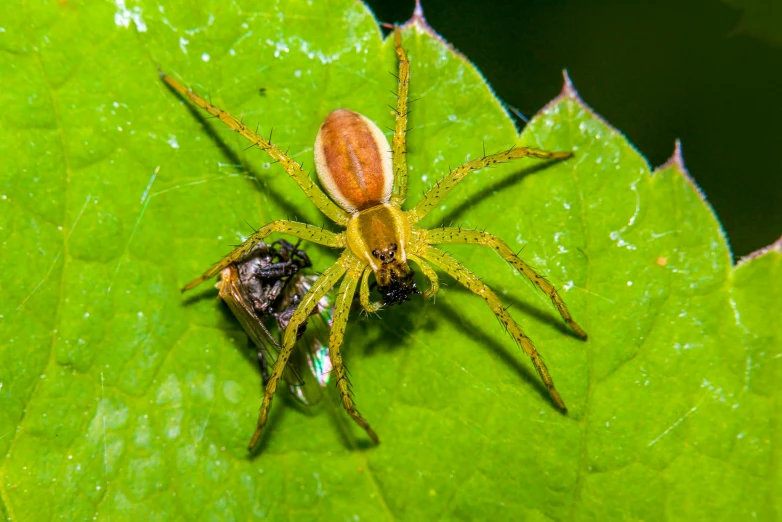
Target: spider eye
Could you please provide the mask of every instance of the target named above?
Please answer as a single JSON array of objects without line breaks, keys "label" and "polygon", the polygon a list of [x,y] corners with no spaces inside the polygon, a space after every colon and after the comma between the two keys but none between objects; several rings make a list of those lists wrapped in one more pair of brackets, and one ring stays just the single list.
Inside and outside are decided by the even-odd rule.
[{"label": "spider eye", "polygon": [[387,248],[383,249],[376,249],[372,251],[372,255],[376,258],[380,260],[382,264],[386,264],[394,262],[396,258],[396,252],[397,248],[398,248],[396,244],[390,244]]}]

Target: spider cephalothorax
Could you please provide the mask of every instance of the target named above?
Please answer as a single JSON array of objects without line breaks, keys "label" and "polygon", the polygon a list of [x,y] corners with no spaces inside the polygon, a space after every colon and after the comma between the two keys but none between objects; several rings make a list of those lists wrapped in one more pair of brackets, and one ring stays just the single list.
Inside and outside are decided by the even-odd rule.
[{"label": "spider cephalothorax", "polygon": [[[430,282],[430,288],[423,292],[424,299],[434,296],[439,288],[438,277],[429,264],[436,266],[468,289],[483,298],[517,343],[530,358],[556,405],[564,411],[565,406],[537,350],[490,288],[450,255],[431,245],[448,244],[472,244],[490,247],[549,296],[566,323],[583,339],[587,335],[574,321],[555,288],[515,254],[503,240],[485,232],[445,227],[429,230],[415,226],[469,173],[494,164],[528,156],[543,159],[565,159],[572,154],[519,147],[473,160],[453,170],[433,186],[412,209],[401,210],[407,194],[406,134],[409,63],[402,47],[400,31],[394,28],[396,54],[399,60],[396,116],[392,147],[375,123],[354,111],[339,109],[328,114],[315,139],[315,160],[319,178],[331,199],[321,190],[293,159],[233,116],[209,103],[168,76],[160,74],[169,85],[252,142],[279,162],[321,212],[347,230],[336,234],[312,225],[288,221],[275,221],[262,227],[215,266],[185,286],[183,290],[191,289],[240,259],[258,243],[273,233],[284,233],[344,251],[336,263],[326,269],[303,298],[290,319],[280,352],[267,385],[256,429],[250,443],[251,449],[256,445],[266,422],[274,393],[296,342],[296,333],[326,293],[342,279],[337,297],[329,341],[329,351],[335,379],[346,411],[376,443],[377,435],[357,410],[351,394],[340,350],[353,297],[358,287],[361,306],[368,312],[377,311],[382,305],[401,303],[418,292],[409,263],[414,263]],[[383,303],[370,302],[369,275],[374,275]]]}]

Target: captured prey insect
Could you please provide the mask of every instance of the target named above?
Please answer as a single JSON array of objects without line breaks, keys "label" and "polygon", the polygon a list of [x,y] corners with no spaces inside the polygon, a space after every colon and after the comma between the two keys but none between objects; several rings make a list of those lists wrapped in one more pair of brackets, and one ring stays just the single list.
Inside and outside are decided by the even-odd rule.
[{"label": "captured prey insect", "polygon": [[[418,267],[431,284],[422,296],[429,299],[438,292],[439,284],[433,265],[482,298],[532,362],[555,404],[565,412],[566,407],[541,357],[530,339],[513,319],[492,290],[460,262],[433,244],[470,244],[491,248],[548,296],[564,320],[577,335],[586,340],[587,334],[574,320],[554,287],[514,253],[504,241],[486,232],[446,227],[430,230],[415,226],[455,187],[470,173],[488,166],[528,156],[540,159],[564,159],[571,156],[571,152],[550,152],[531,148],[517,147],[470,161],[449,172],[430,189],[414,207],[402,211],[407,194],[408,177],[406,146],[409,62],[402,46],[400,30],[394,27],[394,37],[398,66],[398,88],[392,147],[377,125],[362,115],[347,109],[336,109],[328,115],[318,131],[315,141],[315,160],[318,177],[328,197],[291,157],[228,113],[214,106],[175,80],[161,73],[163,80],[174,89],[239,133],[279,163],[323,214],[346,230],[336,234],[317,226],[284,220],[274,221],[262,227],[221,261],[184,287],[183,291],[190,290],[240,260],[260,242],[273,233],[283,233],[343,251],[338,260],[323,271],[292,315],[265,391],[256,428],[249,445],[250,450],[258,443],[268,416],[273,397],[296,343],[298,329],[319,305],[321,299],[340,281],[328,345],[335,380],[344,408],[353,420],[377,443],[378,436],[355,407],[340,350],[354,294],[359,287],[359,303],[368,312],[375,312],[382,306],[402,302],[418,292],[409,262]],[[371,302],[369,278],[373,275],[384,302]]]},{"label": "captured prey insect", "polygon": [[[301,299],[310,289],[317,276],[305,274],[302,270],[313,266],[306,252],[282,239],[269,244],[260,241],[241,259],[220,271],[217,287],[222,298],[244,329],[256,348],[264,386],[268,380],[268,368],[274,364],[280,349],[278,338],[272,331],[278,331],[280,340]],[[333,310],[333,300],[331,294],[325,294],[320,300],[308,319],[298,327],[299,340],[283,375],[293,396],[305,405],[317,403],[321,398],[320,387],[326,386],[330,379],[331,366],[327,343]],[[312,384],[305,386],[313,380],[307,375],[313,375],[318,386]],[[304,366],[309,367],[309,373],[303,371]]]}]

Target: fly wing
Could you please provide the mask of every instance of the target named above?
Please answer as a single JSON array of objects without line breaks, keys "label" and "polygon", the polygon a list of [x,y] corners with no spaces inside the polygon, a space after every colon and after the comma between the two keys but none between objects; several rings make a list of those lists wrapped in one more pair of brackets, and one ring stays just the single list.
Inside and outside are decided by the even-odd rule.
[{"label": "fly wing", "polygon": [[[289,385],[289,390],[298,401],[306,405],[316,405],[322,398],[322,389],[330,380],[331,364],[328,352],[328,342],[333,311],[333,289],[319,303],[308,319],[300,337],[288,363],[302,378],[303,384]],[[283,331],[287,328],[290,317],[295,309],[295,303],[309,291],[317,276],[296,274],[291,279],[286,287],[282,302],[283,310],[276,315],[279,330]]]},{"label": "fly wing", "polygon": [[[320,300],[315,311],[309,320],[308,327],[300,341],[306,347],[305,354],[310,371],[321,387],[325,387],[330,380],[332,368],[328,344],[331,326],[333,322],[334,290],[332,290]],[[299,285],[306,293],[318,276],[302,276]]]},{"label": "fly wing", "polygon": [[[230,265],[221,272],[221,278],[218,283],[219,295],[228,306],[256,347],[260,358],[264,360],[267,368],[273,367],[279,353],[280,346],[276,338],[254,311],[241,291],[236,265]],[[304,384],[297,370],[289,364],[282,376],[290,386],[300,386]],[[267,376],[264,374],[264,385]]]}]

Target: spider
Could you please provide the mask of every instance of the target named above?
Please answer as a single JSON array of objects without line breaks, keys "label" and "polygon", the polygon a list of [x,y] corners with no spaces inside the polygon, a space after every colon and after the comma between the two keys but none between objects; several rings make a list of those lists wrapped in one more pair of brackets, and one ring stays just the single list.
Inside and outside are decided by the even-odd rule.
[{"label": "spider", "polygon": [[[398,87],[392,148],[377,125],[362,115],[347,109],[336,109],[328,115],[318,131],[315,141],[315,160],[317,173],[328,197],[298,164],[280,149],[222,109],[216,107],[162,72],[161,77],[172,88],[243,136],[278,162],[322,213],[346,230],[337,234],[309,224],[283,220],[274,221],[260,228],[223,259],[183,288],[183,292],[192,289],[242,258],[258,243],[273,233],[283,233],[322,245],[343,250],[338,260],[324,271],[298,305],[284,334],[282,346],[269,378],[261,405],[256,429],[248,445],[251,451],[259,442],[277,386],[296,342],[298,329],[307,319],[323,297],[340,281],[328,344],[333,373],[343,406],[351,418],[363,428],[374,444],[379,442],[377,435],[357,409],[352,397],[340,349],[354,295],[358,286],[360,305],[371,314],[383,306],[403,302],[418,292],[409,263],[418,267],[431,284],[422,297],[431,299],[439,290],[438,278],[430,263],[483,299],[532,362],[556,406],[566,412],[566,406],[555,386],[547,368],[530,339],[512,318],[493,291],[456,259],[433,245],[450,244],[472,244],[491,248],[548,296],[563,319],[579,337],[586,339],[587,334],[574,320],[554,287],[514,253],[504,241],[486,232],[446,227],[428,230],[415,225],[470,173],[486,167],[518,158],[563,159],[571,157],[571,152],[550,152],[531,148],[517,147],[470,161],[449,172],[432,187],[412,209],[401,210],[407,194],[406,130],[410,65],[403,47],[399,27],[394,27],[395,50],[398,61]],[[369,284],[371,273],[375,279],[383,303],[371,301]]]}]

